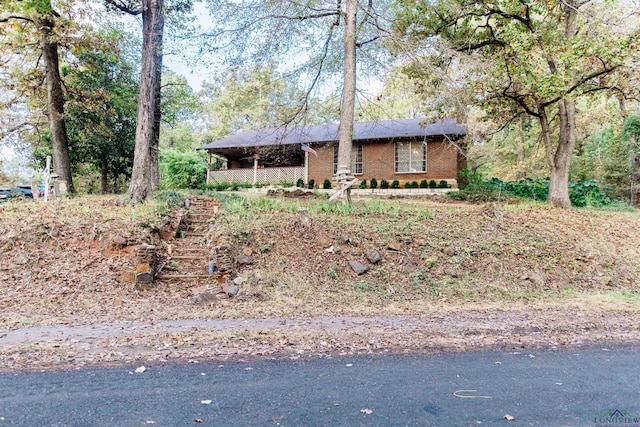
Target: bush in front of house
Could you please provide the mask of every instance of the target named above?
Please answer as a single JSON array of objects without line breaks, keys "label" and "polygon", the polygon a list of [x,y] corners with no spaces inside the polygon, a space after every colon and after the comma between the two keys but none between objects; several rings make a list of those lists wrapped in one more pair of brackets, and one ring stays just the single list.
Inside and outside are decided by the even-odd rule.
[{"label": "bush in front of house", "polygon": [[305,181],[301,178],[299,178],[296,182],[296,187],[300,188],[304,188],[305,187],[304,182]]},{"label": "bush in front of house", "polygon": [[314,179],[310,179],[308,183],[308,188],[310,189],[314,189],[315,187],[315,181]]},{"label": "bush in front of house", "polygon": [[325,179],[323,182],[322,188],[325,189],[330,189],[332,188],[332,184],[330,180],[329,179]]},{"label": "bush in front of house", "polygon": [[204,187],[206,181],[207,163],[201,154],[193,152],[182,152],[175,150],[162,150],[160,157],[159,166],[162,173],[161,187],[174,189],[185,188],[195,189]]},{"label": "bush in front of house", "polygon": [[400,188],[400,184],[398,180],[393,180],[391,184],[390,188],[394,189],[398,189]]},{"label": "bush in front of house", "polygon": [[223,181],[221,181],[213,184],[214,189],[217,191],[226,191],[231,185],[231,183]]},{"label": "bush in front of house", "polygon": [[383,189],[388,189],[389,187],[389,183],[388,181],[383,179],[380,183],[380,188]]},{"label": "bush in front of house", "polygon": [[429,188],[433,188],[431,189],[437,188],[437,184],[435,180],[430,180],[429,183]]},{"label": "bush in front of house", "polygon": [[438,188],[445,188],[443,189],[449,188],[449,185],[447,181],[445,180],[441,180],[438,185]]},{"label": "bush in front of house", "polygon": [[424,179],[422,180],[421,181],[419,185],[419,188],[428,188],[428,181],[426,179]]},{"label": "bush in front of house", "polygon": [[370,183],[370,188],[372,189],[376,189],[378,187],[378,183],[376,179],[375,178],[371,178]]}]

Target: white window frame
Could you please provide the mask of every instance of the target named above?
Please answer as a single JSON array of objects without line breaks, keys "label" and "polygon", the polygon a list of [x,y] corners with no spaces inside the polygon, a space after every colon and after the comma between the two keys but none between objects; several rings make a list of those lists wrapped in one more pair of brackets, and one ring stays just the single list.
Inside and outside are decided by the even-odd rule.
[{"label": "white window frame", "polygon": [[[416,141],[410,141],[406,142],[396,142],[394,145],[394,171],[396,174],[427,173],[427,146],[426,142]],[[408,149],[408,159],[407,170],[400,170],[400,163],[398,153],[400,148]],[[422,154],[420,157],[415,157],[413,152],[418,150],[418,146],[419,144]],[[406,164],[406,161],[401,162]]]},{"label": "white window frame", "polygon": [[[363,175],[364,171],[363,153],[364,151],[363,144],[353,144],[352,148],[351,157],[351,173],[354,175]],[[333,166],[333,170],[334,176],[337,172],[338,150],[338,144],[335,144],[333,148],[334,149]]]}]

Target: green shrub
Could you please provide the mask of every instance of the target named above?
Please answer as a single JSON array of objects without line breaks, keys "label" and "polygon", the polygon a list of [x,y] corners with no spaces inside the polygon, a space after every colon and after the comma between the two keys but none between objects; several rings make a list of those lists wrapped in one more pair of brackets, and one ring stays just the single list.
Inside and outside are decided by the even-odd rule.
[{"label": "green shrub", "polygon": [[293,186],[293,183],[286,180],[284,180],[280,182],[279,186],[283,187],[284,188],[288,188]]},{"label": "green shrub", "polygon": [[479,185],[483,183],[483,179],[481,174],[476,171],[472,171],[468,169],[464,169],[459,172],[457,177],[458,185],[459,189],[464,189],[468,185]]},{"label": "green shrub", "polygon": [[417,188],[415,189],[419,188],[419,185],[417,181],[412,181],[411,184],[411,188]]},{"label": "green shrub", "polygon": [[428,188],[428,183],[426,179],[424,179],[420,182],[419,187],[420,188]]},{"label": "green shrub", "polygon": [[296,187],[300,188],[304,188],[305,187],[304,182],[305,181],[301,178],[299,178],[296,182]]},{"label": "green shrub", "polygon": [[367,185],[367,182],[365,178],[364,180],[362,180],[359,184],[359,188],[362,189],[366,189]]},{"label": "green shrub", "polygon": [[205,159],[195,152],[180,152],[176,150],[161,150],[159,166],[162,172],[162,181],[161,183],[163,188],[186,188],[195,189],[202,188],[206,181],[207,164]]},{"label": "green shrub", "polygon": [[389,187],[389,183],[388,181],[383,179],[380,183],[380,188],[383,189],[388,189]]},{"label": "green shrub", "polygon": [[238,191],[240,184],[236,182],[232,182],[231,185],[230,190],[233,191]]},{"label": "green shrub", "polygon": [[323,186],[322,184],[323,189],[330,189],[332,188],[332,184],[330,180],[329,179],[325,179],[323,182]]},{"label": "green shrub", "polygon": [[413,187],[412,186],[411,182],[407,181],[406,183],[405,181],[404,187],[405,189],[409,189]]},{"label": "green shrub", "polygon": [[429,188],[437,188],[437,184],[435,180],[430,180],[429,183]]},{"label": "green shrub", "polygon": [[593,207],[603,207],[611,204],[613,200],[609,195],[613,189],[606,187],[602,191],[597,180],[589,180],[576,183],[569,183],[569,194],[572,205],[576,207],[584,207],[588,206]]},{"label": "green shrub", "polygon": [[221,181],[214,184],[213,185],[216,191],[225,191],[232,185],[228,182]]},{"label": "green shrub", "polygon": [[441,180],[438,185],[438,188],[445,188],[443,189],[449,188],[449,185],[447,181],[445,180]]},{"label": "green shrub", "polygon": [[310,189],[314,189],[315,187],[315,181],[314,179],[310,179],[308,183],[308,188]]},{"label": "green shrub", "polygon": [[370,183],[370,188],[372,189],[376,189],[378,187],[378,183],[376,179],[375,178],[371,178]]},{"label": "green shrub", "polygon": [[398,189],[400,188],[400,184],[398,180],[393,180],[391,184],[390,188],[394,189]]},{"label": "green shrub", "polygon": [[262,188],[263,186],[263,184],[259,182],[255,182],[257,183],[253,184],[253,187],[256,188]]},{"label": "green shrub", "polygon": [[[493,178],[479,182],[475,181],[469,184],[459,191],[447,193],[452,198],[473,201],[493,201],[504,200],[508,198],[517,198],[541,201],[546,201],[549,187],[549,178],[533,179],[526,179],[518,181],[510,181],[504,182],[497,178]],[[601,189],[596,179],[569,184],[569,195],[572,206],[577,207],[591,206],[596,207],[602,207],[610,205],[613,201],[606,187]]]}]

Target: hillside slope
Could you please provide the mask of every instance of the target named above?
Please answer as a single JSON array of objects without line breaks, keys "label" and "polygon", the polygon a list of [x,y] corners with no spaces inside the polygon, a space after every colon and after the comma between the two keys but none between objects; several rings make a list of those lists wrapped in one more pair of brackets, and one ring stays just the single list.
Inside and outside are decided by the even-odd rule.
[{"label": "hillside slope", "polygon": [[[166,226],[170,219],[166,206],[158,203],[132,207],[120,204],[115,197],[88,197],[49,203],[23,203],[6,205],[0,219],[0,329],[13,329],[27,326],[109,324],[116,322],[159,322],[170,319],[294,318],[301,319],[322,316],[371,319],[395,316],[430,316],[434,319],[449,319],[453,328],[478,328],[510,335],[503,326],[510,322],[536,335],[549,325],[549,334],[564,330],[568,335],[573,321],[582,337],[592,324],[593,339],[639,339],[637,327],[640,309],[640,216],[636,213],[616,213],[587,210],[555,210],[542,205],[468,205],[419,200],[357,201],[352,207],[330,205],[324,200],[265,198],[246,199],[228,196],[202,242],[211,246],[227,245],[234,257],[250,256],[251,264],[235,264],[231,279],[240,277],[240,293],[232,299],[221,293],[205,304],[194,304],[193,295],[211,281],[187,282],[160,282],[150,291],[136,291],[132,282],[138,244],[155,243],[166,258],[171,238]],[[394,347],[393,330],[380,331],[390,349]],[[227,334],[213,337],[209,329],[206,342],[229,342]],[[246,345],[270,341],[247,332]],[[355,260],[369,269],[359,276],[349,263]],[[180,269],[180,263],[166,259],[167,268]],[[361,339],[341,333],[341,339],[354,343]],[[610,330],[612,324],[620,324],[624,334]],[[370,262],[374,250],[382,260]],[[353,332],[364,337],[364,332],[354,325]],[[411,335],[408,331],[400,337],[406,341]],[[203,273],[209,260],[202,260]],[[586,316],[578,322],[575,313]],[[428,345],[421,341],[414,346]]]}]

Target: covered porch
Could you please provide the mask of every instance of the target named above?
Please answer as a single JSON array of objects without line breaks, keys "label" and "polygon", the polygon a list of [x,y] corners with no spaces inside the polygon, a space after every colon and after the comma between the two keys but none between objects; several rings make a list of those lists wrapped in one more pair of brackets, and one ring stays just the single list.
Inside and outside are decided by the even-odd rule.
[{"label": "covered porch", "polygon": [[209,150],[209,158],[206,184],[229,183],[260,185],[275,185],[284,183],[295,184],[300,178],[306,183],[308,179],[307,154],[300,150],[299,145],[295,146],[263,147],[255,147],[253,151],[228,149]]},{"label": "covered porch", "polygon": [[285,182],[294,184],[301,178],[306,184],[307,180],[306,168],[303,166],[287,166],[283,167],[263,167],[247,169],[248,168],[209,170],[207,174],[207,184],[213,184],[225,182],[228,183],[248,183],[254,185],[258,184],[262,185],[277,184]]}]

